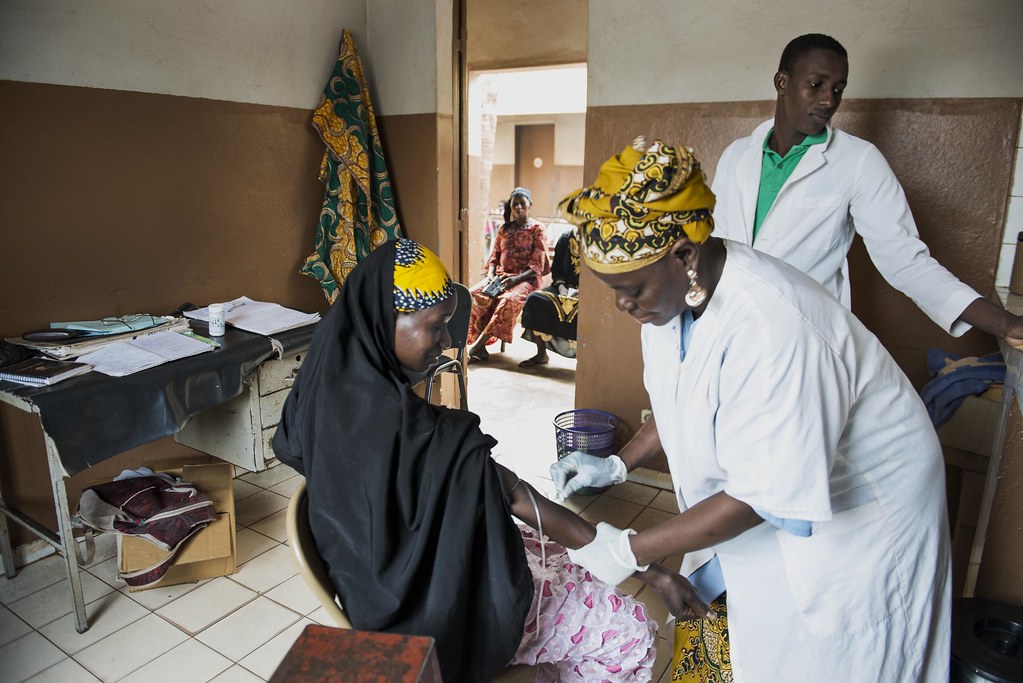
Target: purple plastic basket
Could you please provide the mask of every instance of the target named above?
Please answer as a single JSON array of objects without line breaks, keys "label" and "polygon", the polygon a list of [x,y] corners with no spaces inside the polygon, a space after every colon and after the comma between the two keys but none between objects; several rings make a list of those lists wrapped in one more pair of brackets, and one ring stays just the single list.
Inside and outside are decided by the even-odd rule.
[{"label": "purple plastic basket", "polygon": [[554,420],[557,443],[557,452],[559,460],[574,451],[581,451],[594,456],[605,457],[614,453],[616,432],[619,425],[619,419],[612,414],[601,410],[591,409],[577,409],[559,413]]}]

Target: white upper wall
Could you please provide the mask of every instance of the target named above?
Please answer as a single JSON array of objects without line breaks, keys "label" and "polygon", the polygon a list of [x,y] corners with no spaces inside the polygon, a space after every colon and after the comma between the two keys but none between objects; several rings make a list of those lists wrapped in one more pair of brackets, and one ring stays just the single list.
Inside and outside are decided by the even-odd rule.
[{"label": "white upper wall", "polygon": [[366,0],[216,0],[189,0],[0,0],[0,79],[134,91],[303,108],[314,108],[335,63],[342,27],[352,31],[363,60],[366,64]]},{"label": "white upper wall", "polygon": [[367,70],[377,113],[391,115],[434,113],[452,114],[453,108],[452,83],[452,50],[453,18],[451,0],[366,0],[368,11],[368,28],[372,67]]},{"label": "white upper wall", "polygon": [[342,27],[352,31],[366,72],[377,114],[452,113],[452,17],[449,0],[177,0],[0,0],[0,79],[154,93],[310,109],[315,107],[335,63]]},{"label": "white upper wall", "polygon": [[751,3],[746,0],[717,0],[713,2],[679,2],[675,0],[589,0],[589,106],[775,99],[772,81],[784,44],[801,33],[818,32],[834,36],[849,50],[850,76],[847,98],[1017,97],[1023,96],[1023,1],[1019,0],[864,0],[855,3],[835,0],[777,0],[771,3]]}]

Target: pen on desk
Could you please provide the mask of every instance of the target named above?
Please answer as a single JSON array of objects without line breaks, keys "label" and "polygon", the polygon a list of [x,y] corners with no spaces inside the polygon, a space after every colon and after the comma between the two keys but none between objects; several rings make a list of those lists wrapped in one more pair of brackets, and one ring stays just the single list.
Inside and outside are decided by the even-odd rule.
[{"label": "pen on desk", "polygon": [[183,334],[208,344],[216,348],[220,348],[220,343],[216,341],[200,335],[190,331],[182,332]]}]

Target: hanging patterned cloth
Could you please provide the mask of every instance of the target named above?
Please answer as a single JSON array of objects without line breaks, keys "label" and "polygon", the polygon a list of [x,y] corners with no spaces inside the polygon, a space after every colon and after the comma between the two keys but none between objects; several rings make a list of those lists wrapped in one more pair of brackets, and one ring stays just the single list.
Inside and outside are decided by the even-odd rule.
[{"label": "hanging patterned cloth", "polygon": [[335,67],[312,118],[312,123],[326,147],[320,166],[319,177],[326,187],[315,239],[315,251],[307,259],[299,272],[318,280],[329,302],[334,303],[341,285],[358,262],[383,242],[402,236],[389,177],[363,68],[350,32],[343,30],[339,53]]}]

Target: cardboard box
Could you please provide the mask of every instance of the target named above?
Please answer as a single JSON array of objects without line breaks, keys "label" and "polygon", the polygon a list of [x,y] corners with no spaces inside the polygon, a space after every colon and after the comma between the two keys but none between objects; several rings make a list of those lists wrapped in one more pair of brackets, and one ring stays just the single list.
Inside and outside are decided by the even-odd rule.
[{"label": "cardboard box", "polygon": [[[181,468],[161,470],[191,483],[211,499],[218,514],[216,520],[187,539],[178,550],[172,565],[160,580],[147,586],[129,587],[132,592],[163,586],[185,583],[232,574],[237,570],[236,551],[235,515],[232,484],[234,469],[231,464],[222,462],[213,464],[185,464]],[[130,536],[120,536],[118,564],[120,572],[132,572],[154,565],[171,554],[144,540]]]},{"label": "cardboard box", "polygon": [[936,430],[942,445],[989,457],[993,454],[996,429],[1001,413],[1002,386],[998,385],[978,396],[967,396],[950,419]]}]

